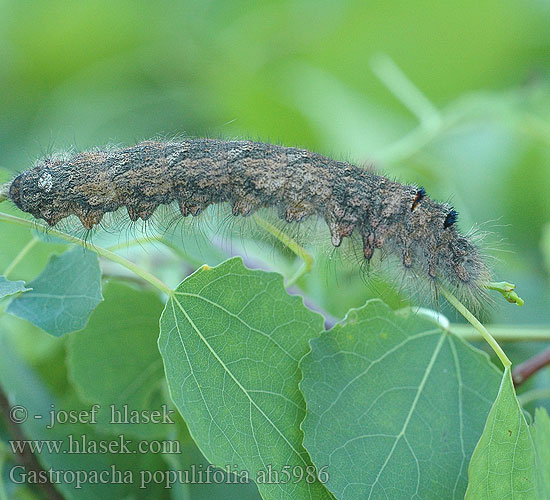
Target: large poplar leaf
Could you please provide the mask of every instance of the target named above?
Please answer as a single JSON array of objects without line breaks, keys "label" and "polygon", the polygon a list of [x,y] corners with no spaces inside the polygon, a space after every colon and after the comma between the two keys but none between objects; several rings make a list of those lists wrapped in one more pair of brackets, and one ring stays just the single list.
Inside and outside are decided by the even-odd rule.
[{"label": "large poplar leaf", "polygon": [[[182,282],[168,302],[162,316],[159,347],[163,357],[171,396],[188,425],[192,436],[207,459],[221,468],[235,464],[242,471],[247,471],[252,480],[258,479],[258,487],[264,499],[328,499],[331,495],[315,477],[310,485],[305,479],[294,482],[293,470],[304,475],[313,468],[309,457],[303,446],[300,425],[305,413],[305,405],[298,386],[301,376],[298,363],[309,350],[309,341],[322,330],[323,318],[304,307],[301,298],[286,294],[281,275],[246,269],[239,258],[229,260],[215,268],[203,267]],[[267,474],[271,468],[273,472],[270,485]],[[279,481],[275,481],[273,474],[279,474]],[[292,477],[287,482],[285,471]]]},{"label": "large poplar leaf", "polygon": [[497,398],[487,419],[484,431],[471,459],[468,472],[469,476],[469,483],[466,495],[466,500],[535,500],[542,497],[537,497],[536,486],[535,450],[526,420],[515,394],[510,368],[507,368],[504,373]]},{"label": "large poplar leaf", "polygon": [[171,426],[153,422],[137,423],[125,423],[126,418],[138,412],[161,412],[161,382],[164,378],[162,361],[157,348],[158,324],[163,305],[157,295],[148,291],[139,291],[118,283],[110,283],[105,289],[105,301],[98,306],[85,329],[71,336],[68,343],[68,366],[70,378],[84,401],[100,404],[102,408],[97,425],[112,433],[123,432],[128,435],[146,438],[156,437],[166,434]]},{"label": "large poplar leaf", "polygon": [[252,481],[239,482],[236,476],[212,465],[206,460],[191,437],[186,425],[178,415],[177,422],[177,439],[181,444],[181,454],[165,454],[164,458],[171,470],[184,471],[200,471],[204,474],[210,472],[211,477],[216,476],[215,480],[193,481],[191,475],[188,481],[179,482],[172,487],[172,500],[262,500],[256,484]]},{"label": "large poplar leaf", "polygon": [[97,255],[90,251],[78,247],[64,253],[60,256],[52,256],[45,269],[35,280],[31,281],[28,285],[32,290],[15,298],[8,307],[8,312],[29,321],[54,336],[58,336],[84,328],[88,321],[90,314],[101,301],[101,275]]},{"label": "large poplar leaf", "polygon": [[535,446],[537,462],[537,498],[542,499],[550,499],[550,417],[545,409],[541,408],[537,408],[535,412],[535,422],[531,429],[533,440]]},{"label": "large poplar leaf", "polygon": [[27,287],[26,289],[24,281],[12,281],[8,280],[5,276],[0,276],[0,299],[7,296],[17,294],[15,293],[31,291]]},{"label": "large poplar leaf", "polygon": [[388,499],[395,500],[462,499],[467,485],[467,465],[497,392],[500,375],[487,356],[419,315],[395,313],[380,300],[372,300],[360,309],[351,310],[343,322],[311,342],[312,350],[301,362],[304,377],[301,384],[308,410],[302,426],[305,435],[304,444],[318,469],[325,467],[329,479],[326,485],[339,499]]}]

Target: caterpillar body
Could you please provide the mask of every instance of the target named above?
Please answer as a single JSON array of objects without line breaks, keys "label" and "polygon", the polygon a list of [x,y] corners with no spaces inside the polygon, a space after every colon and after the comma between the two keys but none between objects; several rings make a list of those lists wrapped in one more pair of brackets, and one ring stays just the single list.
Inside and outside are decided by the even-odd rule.
[{"label": "caterpillar body", "polygon": [[211,139],[189,139],[178,141],[147,141],[128,148],[83,152],[69,156],[39,160],[34,167],[17,175],[7,187],[7,196],[22,210],[53,225],[71,215],[76,215],[87,230],[99,224],[105,214],[126,207],[130,220],[149,219],[158,206],[177,202],[182,216],[197,215],[211,204],[230,203],[234,215],[246,216],[263,207],[274,207],[281,218],[289,222],[299,221],[314,215],[326,220],[332,244],[336,247],[353,233],[360,235],[364,257],[368,262],[377,248],[398,257],[404,268],[434,284],[444,283],[466,297],[480,297],[483,293],[483,284],[489,281],[489,272],[479,249],[470,237],[460,234],[455,225],[458,214],[450,205],[433,201],[420,186],[402,184],[347,162],[339,161],[302,149],[249,141],[227,141]]}]

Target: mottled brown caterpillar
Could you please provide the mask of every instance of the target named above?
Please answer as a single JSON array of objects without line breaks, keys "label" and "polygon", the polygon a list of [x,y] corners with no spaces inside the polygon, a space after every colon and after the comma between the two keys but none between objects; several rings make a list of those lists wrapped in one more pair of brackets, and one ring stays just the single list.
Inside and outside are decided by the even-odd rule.
[{"label": "mottled brown caterpillar", "polygon": [[456,230],[457,213],[451,206],[431,200],[422,187],[401,184],[346,162],[333,160],[306,150],[250,141],[227,141],[208,139],[189,139],[176,142],[148,141],[129,148],[83,152],[69,157],[44,159],[19,175],[9,185],[8,196],[20,209],[53,225],[70,215],[76,215],[87,230],[101,221],[106,213],[125,207],[131,220],[148,219],[158,206],[177,202],[182,216],[197,215],[211,204],[231,203],[233,215],[248,216],[261,207],[274,207],[286,222],[300,221],[314,214],[326,221],[334,247],[355,232],[361,235],[364,258],[369,262],[375,250],[383,248],[400,259],[404,268],[436,284],[441,282],[459,291],[461,296],[479,297],[490,275],[477,245]]}]

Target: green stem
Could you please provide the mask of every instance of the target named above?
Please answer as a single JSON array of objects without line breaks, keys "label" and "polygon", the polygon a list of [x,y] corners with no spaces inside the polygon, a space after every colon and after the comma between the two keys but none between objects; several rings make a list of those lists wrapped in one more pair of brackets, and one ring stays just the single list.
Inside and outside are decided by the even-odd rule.
[{"label": "green stem", "polygon": [[152,243],[156,243],[161,242],[159,238],[155,237],[146,237],[142,238],[137,238],[126,242],[113,245],[107,247],[108,250],[114,252],[123,249],[129,248],[135,246],[147,244]]},{"label": "green stem", "polygon": [[3,275],[7,278],[8,276],[14,269],[18,264],[34,246],[38,243],[38,239],[34,236],[32,236],[31,240],[25,245],[5,270]]},{"label": "green stem", "polygon": [[[527,327],[523,325],[513,326],[515,325],[497,325],[490,325],[490,331],[494,338],[501,342],[515,342],[550,341],[550,329],[543,327]],[[461,324],[452,324],[449,329],[454,334],[468,341],[475,341],[480,340],[479,332],[475,329],[467,325]]]},{"label": "green stem", "polygon": [[106,249],[92,245],[81,239],[36,223],[32,221],[0,212],[0,221],[18,225],[32,229],[36,229],[42,232],[46,232],[64,240],[78,245],[94,252],[100,256],[121,265],[142,278],[153,286],[169,296],[173,295],[173,290],[159,279],[130,261]]},{"label": "green stem", "polygon": [[442,287],[439,289],[446,298],[481,335],[497,355],[505,368],[509,368],[512,364],[511,362],[495,339],[481,323],[451,292]]},{"label": "green stem", "polygon": [[550,389],[546,388],[541,388],[539,389],[534,389],[530,390],[518,395],[518,400],[522,406],[537,400],[544,399],[550,399]]},{"label": "green stem", "polygon": [[311,271],[314,261],[312,256],[292,238],[261,217],[256,215],[254,217],[257,223],[264,229],[271,234],[292,251],[296,255],[303,260],[303,264],[293,277],[288,280],[285,286],[287,288],[294,284],[304,275]]},{"label": "green stem", "polygon": [[389,91],[415,115],[424,127],[429,129],[433,128],[437,129],[442,120],[440,112],[436,107],[406,75],[392,59],[387,54],[380,54],[372,59],[371,66],[376,76],[385,84]]},{"label": "green stem", "polygon": [[311,268],[311,265],[308,265],[305,261],[299,268],[294,275],[290,278],[289,278],[285,284],[285,288],[289,288],[295,284],[301,277],[309,272]]},{"label": "green stem", "polygon": [[160,236],[158,237],[151,237],[137,238],[133,240],[108,247],[108,250],[115,252],[116,251],[138,245],[160,243],[169,249],[179,258],[187,262],[193,267],[197,268],[203,265],[203,262],[190,256],[170,241]]}]

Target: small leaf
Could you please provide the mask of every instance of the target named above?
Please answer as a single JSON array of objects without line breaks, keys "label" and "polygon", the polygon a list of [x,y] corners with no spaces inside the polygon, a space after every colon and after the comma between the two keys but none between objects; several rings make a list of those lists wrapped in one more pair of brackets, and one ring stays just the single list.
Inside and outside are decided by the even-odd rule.
[{"label": "small leaf", "polygon": [[550,417],[545,409],[541,408],[537,408],[535,412],[535,420],[534,424],[531,428],[531,433],[535,447],[537,462],[537,499],[550,499]]},{"label": "small leaf", "polygon": [[535,478],[535,450],[528,426],[521,408],[515,394],[509,366],[504,372],[499,392],[487,419],[483,434],[476,447],[469,466],[469,482],[465,500],[501,500],[508,499],[535,500],[542,497],[537,497]]},{"label": "small leaf", "polygon": [[364,307],[350,311],[343,322],[311,342],[312,350],[302,361],[301,366],[304,376],[301,386],[309,410],[302,425],[305,434],[304,443],[318,469],[325,467],[328,478],[327,487],[340,499],[462,499],[467,485],[467,464],[478,439],[498,388],[499,374],[486,355],[445,331],[429,320],[413,313],[396,314],[380,300],[370,300]]},{"label": "small leaf", "polygon": [[0,299],[7,296],[15,294],[21,292],[26,292],[31,290],[30,288],[26,288],[24,281],[9,281],[5,276],[0,276]]},{"label": "small leaf", "polygon": [[322,318],[304,307],[301,297],[289,296],[284,290],[282,275],[250,270],[244,267],[240,258],[229,260],[214,268],[203,267],[182,282],[167,304],[162,316],[159,347],[163,357],[171,397],[188,425],[192,436],[207,459],[221,468],[237,465],[239,471],[247,471],[251,479],[256,481],[263,499],[330,499],[329,493],[317,479],[310,459],[302,444],[300,424],[305,414],[305,405],[298,386],[301,374],[297,363],[309,351],[309,341],[322,330]]},{"label": "small leaf", "polygon": [[68,345],[68,362],[69,376],[84,401],[100,404],[108,417],[107,422],[99,421],[97,425],[112,433],[120,432],[144,438],[165,435],[170,426],[157,423],[123,423],[138,412],[162,412],[160,401],[161,382],[164,378],[162,360],[157,349],[158,321],[164,305],[153,292],[139,291],[117,283],[110,283],[105,290],[105,300],[94,312],[86,328],[70,337]]},{"label": "small leaf", "polygon": [[54,336],[60,336],[67,333],[79,330],[85,327],[91,313],[102,299],[101,292],[100,272],[97,255],[81,248],[74,248],[59,256],[53,255],[43,272],[34,280],[28,284],[33,290],[14,299],[7,308],[8,312],[29,321]]}]

